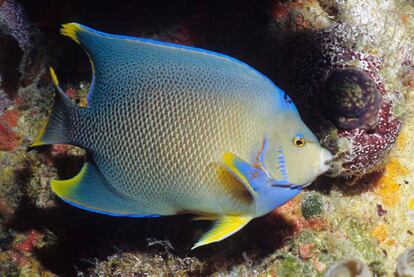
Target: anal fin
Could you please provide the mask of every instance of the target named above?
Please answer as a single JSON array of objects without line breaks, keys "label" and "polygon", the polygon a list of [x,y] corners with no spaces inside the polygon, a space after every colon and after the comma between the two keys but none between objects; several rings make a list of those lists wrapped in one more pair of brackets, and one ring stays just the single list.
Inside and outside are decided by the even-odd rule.
[{"label": "anal fin", "polygon": [[220,241],[230,236],[235,233],[246,225],[253,217],[251,216],[231,215],[215,216],[208,216],[202,215],[195,219],[206,220],[215,219],[216,217],[220,217],[216,221],[212,229],[203,235],[197,243],[191,248],[192,250],[198,247],[212,243]]},{"label": "anal fin", "polygon": [[100,172],[93,162],[87,162],[76,176],[71,179],[65,180],[52,180],[51,185],[52,191],[58,195],[62,200],[72,205],[82,209],[98,213],[114,216],[137,217],[156,217],[160,215],[152,214],[140,214],[139,212],[130,201],[130,199],[122,195],[113,189],[104,176]]}]

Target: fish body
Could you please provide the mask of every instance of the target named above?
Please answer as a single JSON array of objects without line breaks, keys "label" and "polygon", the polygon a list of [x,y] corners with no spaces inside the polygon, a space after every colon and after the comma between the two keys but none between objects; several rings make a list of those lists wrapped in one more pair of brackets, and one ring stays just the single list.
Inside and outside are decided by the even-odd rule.
[{"label": "fish body", "polygon": [[[53,70],[51,75],[58,90],[56,102],[48,123],[32,146],[59,143],[78,145],[88,151],[88,161],[78,175],[72,179],[52,181],[52,190],[64,200],[81,208],[110,215],[146,217],[188,213],[197,214],[198,218],[217,221],[215,227],[195,245],[198,246],[220,240],[239,230],[253,218],[262,216],[300,193],[302,185],[306,185],[327,169],[325,162],[330,159],[330,154],[320,146],[316,138],[301,120],[296,108],[288,96],[266,77],[244,63],[224,55],[204,50],[143,39],[106,34],[75,23],[63,25],[62,33],[72,38],[84,48],[90,59],[93,71],[93,78],[88,98],[88,108],[77,107],[63,94]],[[308,143],[308,153],[295,143],[302,139]],[[305,166],[295,174],[294,163]]]}]

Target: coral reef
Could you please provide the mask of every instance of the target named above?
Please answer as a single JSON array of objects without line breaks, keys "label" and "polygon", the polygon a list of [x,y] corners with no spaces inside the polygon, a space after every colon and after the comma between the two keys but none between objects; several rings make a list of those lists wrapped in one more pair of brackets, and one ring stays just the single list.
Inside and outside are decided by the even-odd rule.
[{"label": "coral reef", "polygon": [[1,91],[0,89],[0,115],[2,115],[2,114],[6,108],[8,108],[12,102],[7,96],[2,89]]},{"label": "coral reef", "polygon": [[336,161],[331,172],[332,176],[345,175],[362,175],[378,169],[394,144],[402,126],[402,115],[403,97],[408,91],[407,85],[410,81],[399,78],[399,73],[411,63],[413,50],[412,39],[412,26],[408,19],[412,14],[412,5],[402,1],[389,1],[379,4],[383,1],[348,1],[344,3],[337,1],[289,1],[285,3],[276,3],[274,7],[273,20],[270,27],[277,45],[285,43],[287,36],[289,45],[293,50],[278,46],[283,51],[292,53],[286,56],[290,63],[282,59],[282,66],[277,68],[288,90],[293,92],[295,101],[304,103],[304,110],[308,105],[306,116],[319,119],[314,129],[318,129],[324,145],[336,154]]},{"label": "coral reef", "polygon": [[[78,276],[165,275],[196,276],[202,275],[263,276],[322,276],[337,262],[343,260],[360,260],[376,276],[392,276],[411,255],[404,251],[414,244],[414,133],[414,92],[413,31],[414,5],[409,1],[390,0],[346,1],[324,0],[254,1],[173,1],[157,4],[152,1],[128,1],[123,4],[77,0],[69,2],[4,0],[0,2],[0,257],[0,276]],[[302,194],[265,217],[255,220],[240,233],[217,244],[191,251],[190,246],[209,226],[204,222],[192,222],[189,217],[182,216],[153,219],[114,218],[90,213],[68,206],[51,193],[49,183],[54,177],[65,179],[75,175],[83,165],[84,153],[81,149],[60,145],[47,148],[42,152],[26,152],[26,148],[34,138],[46,119],[52,104],[54,91],[49,77],[42,74],[44,65],[52,63],[61,77],[61,84],[68,96],[79,105],[84,105],[90,81],[90,69],[87,57],[74,45],[57,35],[59,24],[75,20],[109,32],[143,36],[215,50],[241,59],[267,75],[292,96],[306,122],[312,126],[324,144],[337,155],[332,175],[358,176],[373,172],[358,179],[322,178]]]},{"label": "coral reef", "polygon": [[205,265],[201,261],[194,257],[190,257],[180,258],[170,252],[174,250],[168,242],[164,241],[150,240],[148,242],[148,247],[154,247],[154,245],[158,245],[165,249],[162,250],[158,249],[148,253],[138,253],[124,252],[110,256],[106,261],[98,262],[94,268],[89,271],[89,274],[93,276],[131,276],[138,275],[155,276],[162,272],[168,267],[168,275],[173,276],[196,276],[202,274],[207,269],[204,269]]},{"label": "coral reef", "polygon": [[328,115],[334,122],[339,129],[353,129],[358,128],[371,130],[377,126],[379,119],[379,112],[381,105],[381,98],[377,90],[374,82],[364,71],[353,68],[344,68],[346,69],[331,71],[326,81],[325,94],[323,98],[329,110]]},{"label": "coral reef", "polygon": [[[4,74],[8,75],[12,78],[14,82],[19,81],[22,86],[27,86],[31,84],[39,74],[42,69],[43,62],[42,57],[44,48],[42,46],[42,36],[38,29],[30,23],[25,14],[24,9],[20,2],[16,0],[5,0],[0,3],[0,39],[2,48],[6,45],[8,45],[7,49],[2,49],[3,53],[1,60],[2,66],[1,73],[2,77]],[[13,58],[18,60],[11,61],[18,64],[19,72],[13,73],[21,76],[10,76],[11,75],[8,71],[12,68],[8,63]],[[17,48],[9,41],[11,36],[17,43]],[[11,82],[2,78],[3,84]],[[17,84],[14,84],[14,89],[17,89]],[[12,84],[8,84],[9,88]]]}]

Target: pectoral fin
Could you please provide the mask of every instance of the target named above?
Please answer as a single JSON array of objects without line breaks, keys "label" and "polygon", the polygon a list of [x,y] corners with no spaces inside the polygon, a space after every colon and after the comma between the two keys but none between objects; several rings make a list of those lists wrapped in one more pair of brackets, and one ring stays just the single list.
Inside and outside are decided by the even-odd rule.
[{"label": "pectoral fin", "polygon": [[270,184],[272,181],[266,173],[259,168],[257,168],[246,162],[241,159],[232,153],[227,152],[222,155],[222,163],[225,168],[244,185],[247,190],[254,196],[256,196],[257,192],[261,188],[266,184]]},{"label": "pectoral fin", "polygon": [[[215,223],[213,228],[201,237],[201,239],[191,248],[194,249],[201,246],[220,241],[230,236],[235,233],[246,225],[252,218],[251,216],[229,215],[224,215],[219,217]],[[203,216],[197,219],[204,219],[208,220],[213,219],[216,217],[205,217]]]}]

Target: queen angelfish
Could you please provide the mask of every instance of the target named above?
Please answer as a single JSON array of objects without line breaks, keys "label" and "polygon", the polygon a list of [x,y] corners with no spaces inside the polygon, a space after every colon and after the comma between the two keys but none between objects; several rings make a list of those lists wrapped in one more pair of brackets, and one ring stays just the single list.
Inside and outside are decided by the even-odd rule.
[{"label": "queen angelfish", "polygon": [[71,144],[86,149],[89,157],[78,175],[68,180],[52,180],[51,189],[65,202],[83,209],[114,216],[151,217],[187,213],[196,215],[197,219],[214,221],[212,229],[202,236],[193,248],[222,240],[238,231],[252,219],[266,214],[297,195],[318,176],[328,170],[332,155],[319,145],[319,141],[303,122],[292,100],[269,79],[244,63],[225,55],[205,50],[146,39],[107,34],[75,23],[63,25],[61,32],[82,46],[88,55],[91,63],[93,76],[86,107],[78,107],[64,94],[52,68],[51,73],[57,91],[55,103],[48,122],[30,148],[49,144]]}]

